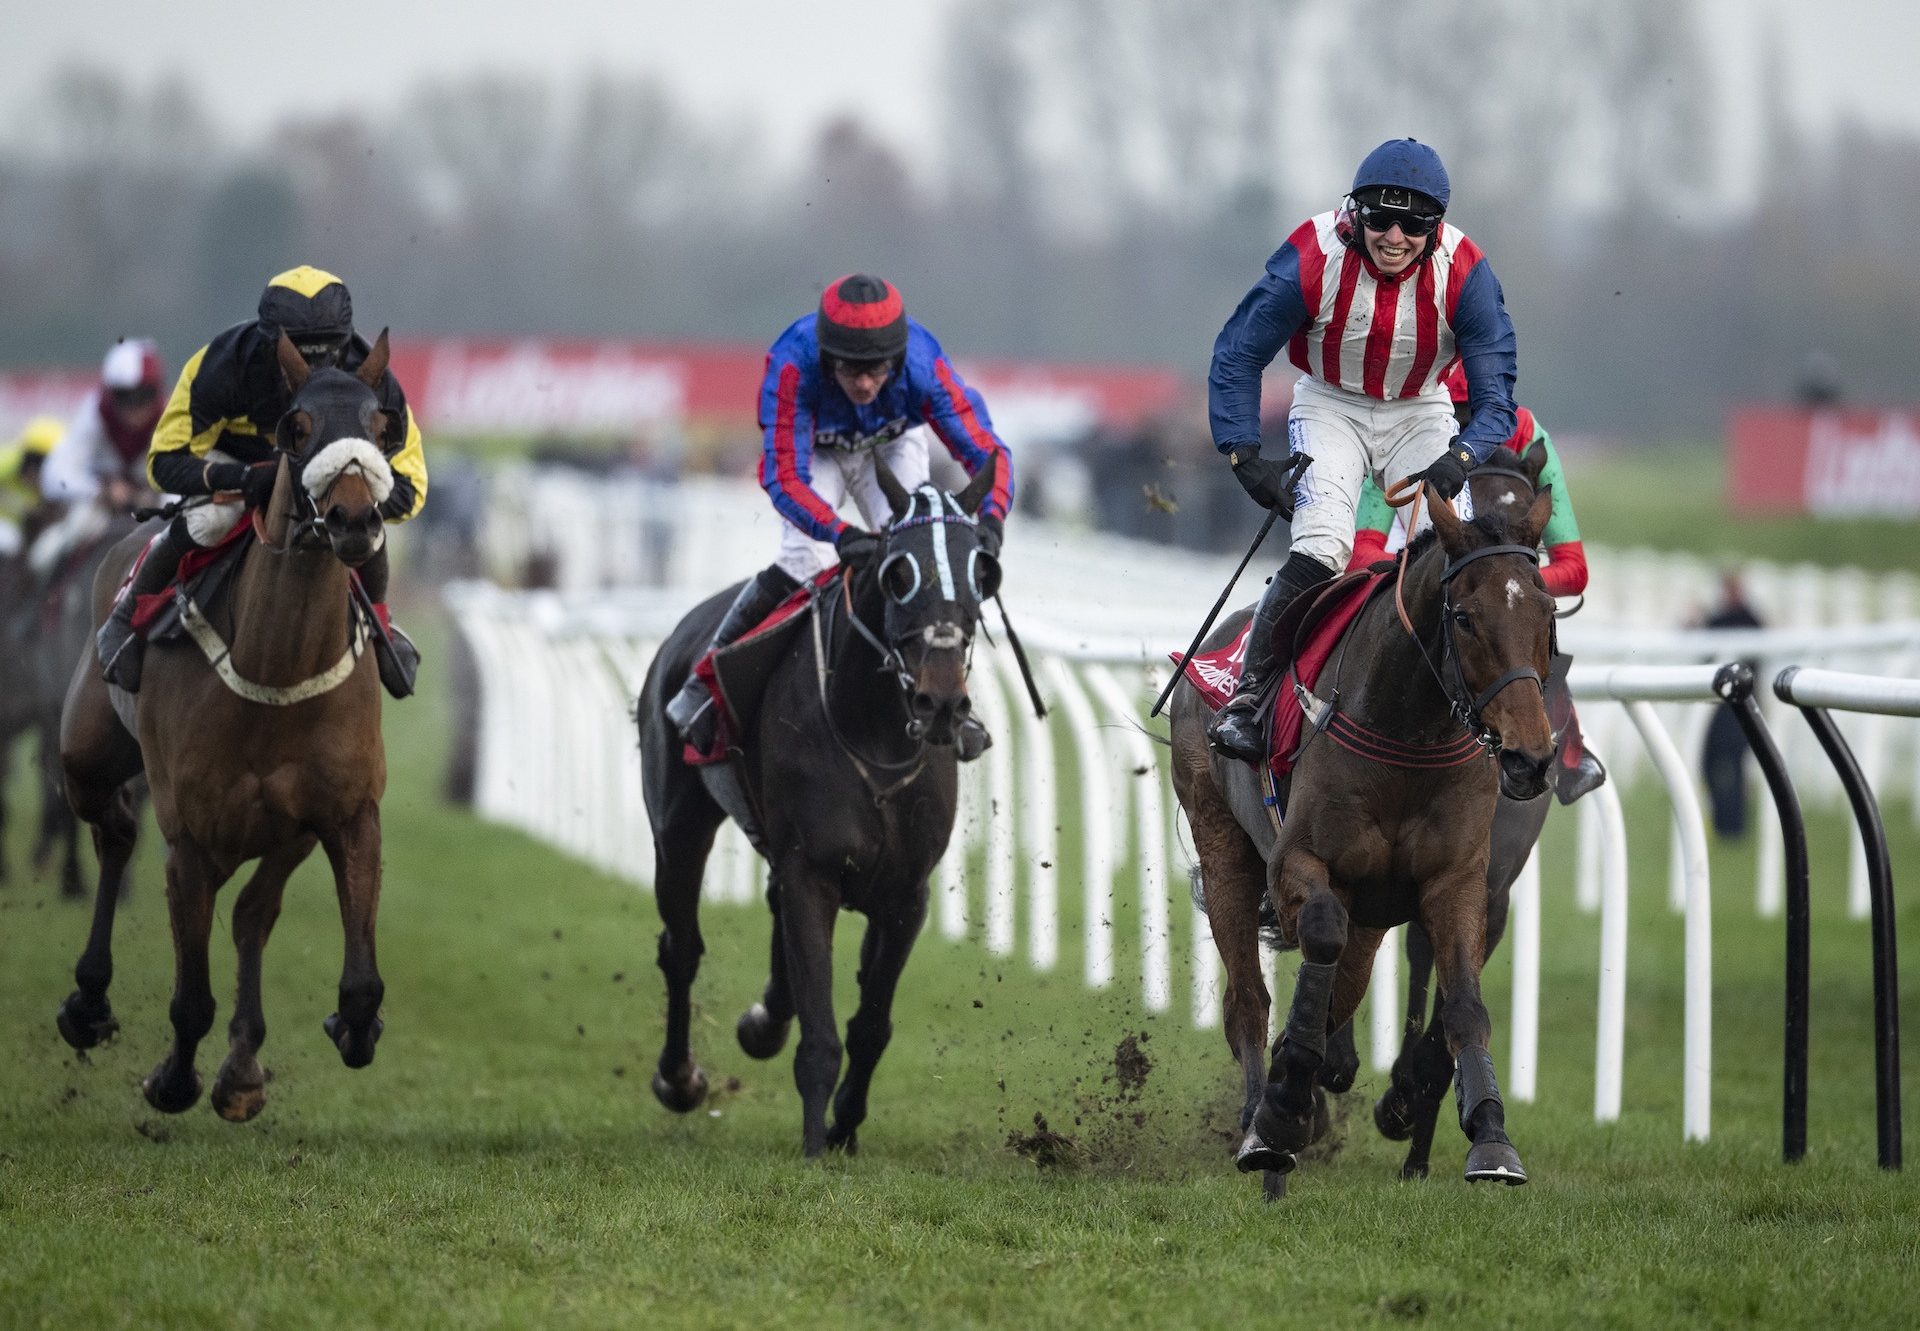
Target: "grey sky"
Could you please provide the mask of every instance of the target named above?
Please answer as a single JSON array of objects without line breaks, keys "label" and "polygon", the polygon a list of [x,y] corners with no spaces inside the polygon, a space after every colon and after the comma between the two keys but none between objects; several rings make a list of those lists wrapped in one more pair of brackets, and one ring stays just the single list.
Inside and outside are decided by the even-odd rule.
[{"label": "grey sky", "polygon": [[[940,45],[953,0],[674,0],[467,0],[464,4],[395,0],[333,16],[327,9],[261,0],[198,0],[187,8],[141,0],[79,0],[59,6],[0,0],[0,47],[9,59],[0,138],[17,139],[32,108],[27,94],[62,64],[81,60],[123,69],[131,81],[148,84],[161,71],[184,72],[228,131],[266,124],[289,112],[392,107],[423,80],[487,70],[542,74],[564,80],[596,69],[652,73],[667,81],[697,113],[719,122],[755,122],[778,160],[790,160],[820,120],[838,111],[857,111],[881,134],[922,162],[938,162]],[[1725,113],[1734,123],[1757,112],[1764,97],[1784,96],[1798,124],[1824,133],[1845,119],[1920,134],[1920,84],[1909,67],[1920,46],[1920,5],[1902,0],[1704,0],[1710,46],[1720,60]],[[1763,24],[1779,24],[1783,87],[1769,84],[1760,57]],[[355,26],[360,14],[378,14],[370,29]]]}]

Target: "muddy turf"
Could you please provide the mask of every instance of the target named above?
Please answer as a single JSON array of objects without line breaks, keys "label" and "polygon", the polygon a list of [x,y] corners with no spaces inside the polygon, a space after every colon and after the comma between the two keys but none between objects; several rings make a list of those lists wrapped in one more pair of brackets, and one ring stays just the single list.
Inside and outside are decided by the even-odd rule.
[{"label": "muddy turf", "polygon": [[[1629,801],[1635,848],[1626,1116],[1609,1128],[1590,1122],[1598,922],[1572,910],[1570,818],[1549,822],[1540,1102],[1509,1107],[1509,1125],[1535,1182],[1522,1189],[1469,1188],[1458,1177],[1466,1143],[1444,1117],[1428,1182],[1398,1182],[1400,1151],[1371,1128],[1372,1074],[1336,1106],[1337,1135],[1308,1161],[1278,1206],[1229,1166],[1236,1077],[1217,1031],[1193,1031],[1183,1011],[1147,1014],[1127,966],[1109,992],[1085,992],[1071,942],[1052,976],[928,932],[909,965],[857,1158],[802,1164],[789,1054],[756,1064],[734,1044],[733,1021],[763,983],[767,923],[762,909],[709,906],[694,1040],[715,1092],[694,1115],[671,1117],[647,1093],[663,1015],[650,898],[436,800],[446,717],[431,666],[419,699],[386,712],[391,766],[380,939],[387,1029],[371,1068],[349,1073],[319,1030],[337,983],[341,937],[331,883],[317,863],[297,874],[266,960],[268,1108],[248,1125],[222,1123],[205,1103],[172,1118],[148,1108],[137,1084],[165,1050],[171,957],[150,824],[116,942],[118,1039],[82,1059],[61,1043],[52,1023],[85,932],[85,912],[22,874],[27,817],[12,821],[0,925],[0,1326],[788,1326],[1242,1326],[1259,1322],[1428,1325],[1909,1324],[1920,1277],[1920,1190],[1874,1168],[1867,936],[1841,910],[1846,828],[1830,810],[1816,816],[1812,1128],[1809,1161],[1790,1170],[1778,1163],[1781,932],[1751,912],[1752,847],[1716,847],[1713,1139],[1680,1142],[1681,928],[1665,902],[1665,811],[1650,790]],[[215,927],[216,1025],[199,1063],[210,1078],[232,1004],[231,885]],[[1920,873],[1920,837],[1904,802],[1889,809],[1897,877]],[[1919,931],[1906,911],[1905,1011],[1915,1030]],[[1503,1061],[1508,966],[1496,959],[1487,987]],[[849,1011],[859,929],[840,929],[841,1018]],[[1907,1099],[1920,1099],[1920,1047],[1905,1047]],[[1185,900],[1176,903],[1175,957],[1186,948]]]}]

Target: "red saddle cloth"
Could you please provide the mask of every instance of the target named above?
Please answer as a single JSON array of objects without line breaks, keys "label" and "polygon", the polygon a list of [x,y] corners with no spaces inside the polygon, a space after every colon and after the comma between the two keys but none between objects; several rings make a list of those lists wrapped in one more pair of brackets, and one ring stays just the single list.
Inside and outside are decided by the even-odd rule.
[{"label": "red saddle cloth", "polygon": [[[195,547],[181,557],[172,581],[159,592],[138,596],[131,624],[137,633],[146,636],[156,620],[174,601],[176,589],[188,583],[207,568],[238,552],[241,543],[255,531],[252,522],[242,521],[236,523],[230,532],[212,547]],[[127,570],[116,597],[124,595],[152,547],[150,543],[143,546]]]},{"label": "red saddle cloth", "polygon": [[[1276,780],[1289,772],[1300,745],[1304,714],[1290,688],[1295,679],[1312,690],[1343,634],[1388,574],[1354,574],[1330,584],[1318,597],[1304,598],[1284,615],[1275,632],[1282,640],[1279,656],[1284,664],[1290,654],[1285,645],[1303,621],[1311,621],[1304,640],[1273,698],[1268,764]],[[1185,665],[1185,678],[1198,690],[1211,709],[1217,712],[1231,698],[1244,666],[1247,641],[1252,629],[1251,621],[1229,645],[1196,656]],[[1178,664],[1182,654],[1173,651],[1169,658]]]},{"label": "red saddle cloth", "polygon": [[740,723],[733,714],[718,676],[715,659],[720,651],[730,651],[762,637],[796,616],[808,605],[814,591],[839,577],[840,566],[836,564],[818,574],[812,581],[790,594],[756,626],[725,647],[704,653],[695,664],[693,672],[713,700],[717,721],[713,746],[704,753],[687,744],[683,744],[683,760],[691,767],[723,762],[728,756]]}]

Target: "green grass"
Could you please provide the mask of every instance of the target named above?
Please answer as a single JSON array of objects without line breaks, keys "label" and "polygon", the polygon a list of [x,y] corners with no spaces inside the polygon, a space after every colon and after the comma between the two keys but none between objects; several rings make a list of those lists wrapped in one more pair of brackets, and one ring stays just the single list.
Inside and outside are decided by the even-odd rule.
[{"label": "green grass", "polygon": [[1584,541],[1614,547],[1634,546],[1692,552],[1731,564],[1753,559],[1833,565],[1855,565],[1874,571],[1913,571],[1917,523],[1887,518],[1825,519],[1803,516],[1750,517],[1728,510],[1720,445],[1678,442],[1655,448],[1587,455],[1573,445],[1565,458]]},{"label": "green grass", "polygon": [[[858,1158],[802,1163],[789,1060],[753,1063],[732,1042],[732,1020],[763,983],[767,924],[760,908],[710,907],[695,1040],[717,1090],[708,1111],[673,1118],[647,1092],[663,1011],[650,899],[511,833],[439,807],[433,794],[446,717],[431,675],[420,699],[388,710],[391,765],[380,942],[388,1028],[372,1068],[349,1074],[318,1029],[333,1000],[342,944],[330,886],[316,864],[297,875],[266,963],[270,1105],[252,1124],[224,1124],[204,1104],[171,1119],[147,1108],[137,1083],[166,1047],[170,956],[156,853],[149,843],[119,929],[114,1001],[123,1034],[84,1061],[65,1049],[51,1023],[85,931],[84,912],[27,883],[0,888],[0,1326],[1239,1326],[1261,1324],[1908,1324],[1920,1272],[1920,1209],[1912,1180],[1874,1169],[1867,933],[1842,917],[1845,826],[1831,813],[1816,817],[1812,1154],[1792,1170],[1779,1164],[1780,927],[1753,918],[1751,848],[1716,849],[1714,1137],[1704,1146],[1680,1142],[1681,924],[1665,903],[1665,813],[1652,792],[1631,799],[1635,884],[1625,1119],[1605,1128],[1591,1123],[1596,921],[1571,908],[1569,817],[1549,824],[1541,1100],[1509,1111],[1532,1186],[1473,1190],[1458,1180],[1465,1143],[1443,1118],[1431,1181],[1404,1185],[1367,1115],[1375,1080],[1350,1098],[1343,1146],[1301,1172],[1284,1204],[1267,1207],[1226,1162],[1236,1078],[1218,1035],[1142,1009],[1135,986],[1085,993],[1071,946],[1052,976],[928,933],[909,968]],[[1063,1166],[1041,1170],[1006,1146],[1038,1113],[1079,1144]],[[1115,1044],[1143,1032],[1153,1069],[1137,1099],[1113,1080]],[[215,932],[215,992],[231,1013],[230,888]],[[1920,864],[1920,841],[1903,804],[1893,814],[1896,867]],[[1500,1059],[1507,1028],[1504,957],[1488,971]],[[857,918],[840,936],[842,1012],[850,1010]],[[200,1051],[208,1079],[224,1053],[223,1021]],[[1176,903],[1174,957],[1186,955],[1186,911]]]}]

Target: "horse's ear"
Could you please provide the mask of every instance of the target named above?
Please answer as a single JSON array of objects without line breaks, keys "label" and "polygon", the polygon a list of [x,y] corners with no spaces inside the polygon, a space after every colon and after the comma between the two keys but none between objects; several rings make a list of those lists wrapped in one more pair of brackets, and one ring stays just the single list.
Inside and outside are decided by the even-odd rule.
[{"label": "horse's ear", "polygon": [[956,501],[965,513],[975,516],[987,497],[992,493],[996,478],[999,456],[997,452],[989,454],[986,461],[971,478],[960,494],[956,496]]},{"label": "horse's ear", "polygon": [[1454,558],[1465,552],[1467,541],[1464,523],[1456,513],[1451,502],[1438,499],[1429,487],[1427,494],[1427,506],[1433,526],[1444,549]]},{"label": "horse's ear", "polygon": [[881,456],[876,452],[873,456],[876,479],[890,507],[893,520],[897,521],[906,516],[911,504],[911,496]]},{"label": "horse's ear", "polygon": [[367,357],[356,372],[357,377],[367,386],[377,389],[381,380],[387,369],[390,355],[389,330],[383,327]]},{"label": "horse's ear", "polygon": [[291,390],[297,394],[310,376],[310,367],[287,335],[282,331],[277,344],[277,357],[282,372]]},{"label": "horse's ear", "polygon": [[1536,490],[1540,489],[1540,480],[1548,461],[1545,440],[1537,440],[1522,453],[1520,469],[1525,473]]},{"label": "horse's ear", "polygon": [[1519,524],[1514,542],[1531,547],[1537,546],[1552,514],[1553,498],[1551,486],[1539,491]]}]

